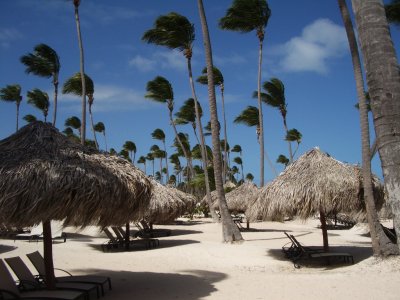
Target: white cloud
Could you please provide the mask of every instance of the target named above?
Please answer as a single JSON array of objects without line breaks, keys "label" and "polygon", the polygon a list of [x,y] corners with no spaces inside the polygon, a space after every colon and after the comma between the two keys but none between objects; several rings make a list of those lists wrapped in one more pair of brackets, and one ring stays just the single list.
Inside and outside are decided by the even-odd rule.
[{"label": "white cloud", "polygon": [[22,38],[23,36],[17,29],[11,28],[0,28],[0,44],[2,48],[8,48],[13,41],[17,40]]},{"label": "white cloud", "polygon": [[181,71],[186,70],[187,66],[186,59],[180,51],[175,50],[173,51],[169,51],[157,52],[153,53],[150,57],[145,57],[141,55],[137,55],[127,63],[131,66],[134,67],[140,71],[145,72],[152,71],[157,68],[166,69],[171,69]]},{"label": "white cloud", "polygon": [[[144,98],[144,91],[140,91],[113,85],[109,85],[95,84],[94,103],[92,109],[94,112],[117,111],[132,111],[146,109],[153,106],[152,102]],[[80,111],[81,107],[80,104],[81,98],[73,95],[60,95],[60,105],[68,108],[74,111]]]},{"label": "white cloud", "polygon": [[247,60],[242,55],[236,54],[230,54],[232,55],[223,56],[213,55],[213,60],[214,60],[216,65],[219,66],[229,65],[236,64],[242,64],[246,62]]},{"label": "white cloud", "polygon": [[301,36],[295,37],[284,44],[277,47],[275,54],[279,55],[283,55],[279,63],[280,68],[287,72],[298,72],[309,71],[323,74],[329,72],[328,61],[333,58],[342,56],[345,52],[348,46],[345,31],[343,27],[335,24],[331,21],[327,19],[319,19],[314,22],[303,29]]}]

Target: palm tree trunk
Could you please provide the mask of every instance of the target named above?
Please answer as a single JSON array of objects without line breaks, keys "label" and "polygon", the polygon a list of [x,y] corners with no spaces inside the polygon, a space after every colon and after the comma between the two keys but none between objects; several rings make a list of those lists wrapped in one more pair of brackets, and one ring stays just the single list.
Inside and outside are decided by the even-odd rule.
[{"label": "palm tree trunk", "polygon": [[168,183],[169,179],[169,174],[168,159],[168,155],[166,150],[166,146],[165,139],[163,142],[165,154],[165,160],[167,174],[166,172],[167,179],[166,181],[168,181],[165,183]]},{"label": "palm tree trunk", "polygon": [[[289,164],[293,162],[293,153],[292,148],[291,141],[288,141],[289,151]],[[283,121],[285,130],[286,132],[286,136],[288,133],[288,128],[287,126],[286,117],[283,117]]]},{"label": "palm tree trunk", "polygon": [[88,106],[90,119],[92,132],[93,132],[95,144],[96,145],[96,149],[100,150],[99,149],[99,145],[97,140],[96,133],[94,129],[94,124],[92,111],[91,109],[92,105],[90,103]]},{"label": "palm tree trunk", "polygon": [[45,271],[46,285],[48,289],[55,289],[55,280],[54,267],[53,260],[52,243],[51,222],[52,221],[48,220],[47,221],[43,221],[42,226],[43,224],[43,243],[44,255]]},{"label": "palm tree trunk", "polygon": [[58,78],[58,74],[54,74],[53,78],[54,92],[54,103],[53,116],[53,120],[52,124],[55,128],[56,124],[57,109],[58,99],[58,83],[59,85]]},{"label": "palm tree trunk", "polygon": [[82,40],[80,27],[79,12],[78,8],[79,6],[79,1],[75,6],[75,17],[77,29],[78,39],[80,54],[80,68],[82,87],[82,103],[81,134],[81,144],[83,145],[85,144],[86,136],[86,90],[84,66],[84,56]]},{"label": "palm tree trunk", "polygon": [[244,178],[243,167],[243,163],[239,166],[241,166],[242,178],[243,183],[244,182]]},{"label": "palm tree trunk", "polygon": [[20,106],[20,102],[18,101],[16,101],[16,131],[18,131],[19,127],[19,116]]},{"label": "palm tree trunk", "polygon": [[263,40],[260,39],[259,44],[259,51],[258,72],[258,77],[257,84],[258,88],[257,91],[258,99],[259,121],[260,135],[259,133],[260,153],[260,187],[263,187],[264,183],[264,140],[263,119],[262,107],[261,94],[261,78],[262,58]]},{"label": "palm tree trunk", "polygon": [[160,183],[163,184],[163,180],[162,167],[162,157],[160,157]]},{"label": "palm tree trunk", "polygon": [[349,12],[345,0],[338,0],[338,2],[348,39],[351,54],[359,104],[360,123],[361,131],[362,157],[362,171],[364,194],[367,212],[367,216],[370,230],[373,252],[377,256],[384,256],[398,252],[398,248],[393,245],[384,233],[380,225],[378,216],[375,205],[372,183],[370,152],[370,137],[368,115],[367,105],[365,95],[361,64],[356,40]]},{"label": "palm tree trunk", "polygon": [[107,142],[105,130],[104,129],[103,136],[104,134],[105,148],[106,153],[108,151],[107,146]]},{"label": "palm tree trunk", "polygon": [[223,181],[225,184],[226,180],[226,173],[228,166],[227,146],[228,140],[227,134],[226,117],[225,110],[224,91],[224,84],[222,83],[220,87],[221,93],[222,112],[223,116],[224,130],[224,137],[225,141],[224,148],[224,160],[223,177]]},{"label": "palm tree trunk", "polygon": [[209,102],[210,113],[213,150],[214,174],[222,222],[223,236],[223,242],[240,242],[244,240],[238,228],[234,223],[228,209],[223,187],[222,174],[221,150],[220,145],[218,122],[215,91],[213,71],[212,52],[211,45],[205,13],[202,0],[197,0],[203,35],[203,42],[205,50],[207,71]]},{"label": "palm tree trunk", "polygon": [[[377,146],[383,171],[385,186],[393,214],[394,227],[398,235],[400,232],[400,199],[398,195],[400,194],[400,157],[398,154],[400,147],[400,75],[398,71],[398,62],[391,38],[382,1],[378,0],[370,0],[361,2],[353,0],[353,9],[355,12],[361,47],[363,53],[367,82],[371,99],[371,106],[373,115],[375,131],[377,139]],[[397,242],[400,249],[400,238]]]},{"label": "palm tree trunk", "polygon": [[187,64],[189,76],[190,85],[195,106],[195,110],[197,126],[199,132],[200,140],[200,145],[202,160],[203,167],[204,171],[207,202],[209,206],[211,215],[213,220],[217,222],[219,218],[215,212],[212,208],[211,190],[210,189],[208,171],[207,172],[208,163],[208,159],[206,154],[205,143],[204,135],[202,125],[201,118],[199,110],[197,96],[195,90],[193,79],[191,63],[191,59],[187,57]]}]

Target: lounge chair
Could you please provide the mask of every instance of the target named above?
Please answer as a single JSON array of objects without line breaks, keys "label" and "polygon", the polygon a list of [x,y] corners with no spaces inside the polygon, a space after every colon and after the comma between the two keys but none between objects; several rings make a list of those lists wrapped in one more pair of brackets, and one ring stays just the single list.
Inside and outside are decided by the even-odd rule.
[{"label": "lounge chair", "polygon": [[[20,234],[15,235],[14,240],[19,239],[27,239],[30,241],[38,241],[43,238],[43,227],[42,223],[39,223],[39,224],[33,227],[32,228],[30,233],[26,233]],[[62,239],[65,243],[67,237],[63,230],[62,222],[58,221],[51,221],[51,226],[52,240],[54,241],[57,239]]]},{"label": "lounge chair", "polygon": [[[130,245],[140,244],[145,245],[146,249],[150,249],[159,246],[159,240],[157,239],[146,237],[137,237],[135,234],[135,238],[129,240]],[[112,229],[115,233],[118,239],[122,239],[125,243],[125,238],[126,234],[125,230],[121,227],[112,227]]]},{"label": "lounge chair", "polygon": [[11,274],[7,268],[3,260],[0,258],[0,299],[62,299],[71,300],[80,299],[84,299],[84,294],[76,291],[58,290],[39,290],[24,292],[20,292]]},{"label": "lounge chair", "polygon": [[14,237],[14,241],[18,239],[19,240],[27,240],[31,241],[35,240],[38,241],[40,236],[42,236],[43,231],[42,224],[43,223],[39,223],[39,224],[32,227],[30,232],[26,233],[16,234]]},{"label": "lounge chair", "polygon": [[[105,293],[104,290],[104,286],[108,285],[109,289],[112,289],[111,283],[111,279],[105,276],[85,275],[81,275],[75,276],[65,270],[56,268],[54,269],[64,272],[70,276],[57,276],[56,279],[58,283],[65,282],[75,282],[95,284],[99,286],[103,297]],[[44,259],[38,251],[32,252],[34,253],[27,254],[27,256],[31,262],[38,272],[41,277],[45,278],[45,268]]]},{"label": "lounge chair", "polygon": [[139,223],[135,223],[136,227],[138,228],[138,232],[134,235],[137,237],[144,238],[153,238],[166,236],[170,236],[171,234],[171,230],[169,229],[153,229],[145,220],[141,220]]},{"label": "lounge chair", "polygon": [[331,258],[338,258],[343,259],[344,262],[350,262],[354,265],[354,259],[352,255],[348,253],[329,252],[325,252],[320,248],[315,248],[303,246],[293,235],[290,235],[285,232],[285,234],[290,240],[292,244],[290,247],[283,247],[282,249],[286,256],[287,257],[292,260],[295,268],[300,268],[298,261],[305,259],[326,259],[329,264]]},{"label": "lounge chair", "polygon": [[102,248],[103,252],[112,248],[118,248],[123,245],[123,241],[120,240],[113,235],[110,230],[106,227],[107,228],[103,228],[103,232],[106,233],[107,236],[109,240],[102,244]]},{"label": "lounge chair", "polygon": [[[35,277],[24,263],[21,258],[17,256],[17,257],[6,258],[4,259],[9,266],[12,270],[19,280],[18,288],[23,291],[27,290],[42,289],[46,288],[46,282],[39,276]],[[73,290],[85,293],[85,299],[88,300],[90,299],[90,293],[95,293],[99,299],[100,295],[98,286],[94,284],[80,283],[69,282],[61,283],[56,282],[56,288],[58,289]]]}]

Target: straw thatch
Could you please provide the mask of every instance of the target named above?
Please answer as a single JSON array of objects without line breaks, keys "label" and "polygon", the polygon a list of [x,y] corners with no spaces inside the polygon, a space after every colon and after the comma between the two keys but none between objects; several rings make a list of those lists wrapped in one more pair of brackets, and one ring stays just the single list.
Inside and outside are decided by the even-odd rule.
[{"label": "straw thatch", "polygon": [[145,218],[148,222],[160,224],[172,221],[178,217],[189,211],[193,209],[197,201],[195,196],[183,192],[175,188],[164,186],[151,178],[151,182],[153,186],[153,190],[148,208],[145,215]]},{"label": "straw thatch", "polygon": [[0,142],[0,215],[6,223],[19,226],[29,226],[45,220],[65,220],[65,224],[80,225],[103,225],[120,224],[130,220],[141,219],[149,201],[152,187],[146,176],[126,160],[117,157],[104,154],[71,141],[48,123],[36,122],[22,128],[16,133]]},{"label": "straw thatch", "polygon": [[[255,184],[251,182],[246,182],[231,191],[225,194],[226,199],[229,211],[233,213],[244,213],[247,209],[250,203],[254,202],[254,199],[257,197],[259,190]],[[218,192],[214,191],[211,193],[212,207],[215,210],[219,210],[219,205],[217,199],[217,193]],[[206,195],[203,199],[202,203],[206,203]]]},{"label": "straw thatch", "polygon": [[[316,148],[307,152],[297,160],[287,167],[287,169],[276,178],[272,182],[261,189],[259,195],[246,213],[251,220],[259,219],[266,220],[280,220],[284,216],[298,216],[303,219],[313,216],[319,213],[321,207],[326,215],[335,214],[341,212],[350,215],[354,218],[359,219],[365,218],[365,207],[363,199],[362,177],[360,167],[339,162]],[[384,200],[384,191],[382,185],[377,177],[373,175],[373,182],[375,199],[379,208]]]}]

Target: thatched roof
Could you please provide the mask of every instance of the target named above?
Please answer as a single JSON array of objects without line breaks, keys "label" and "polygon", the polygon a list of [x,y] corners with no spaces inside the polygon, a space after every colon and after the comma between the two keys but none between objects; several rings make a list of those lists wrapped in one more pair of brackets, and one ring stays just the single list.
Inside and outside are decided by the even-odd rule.
[{"label": "thatched roof", "polygon": [[[278,220],[285,216],[298,216],[304,219],[319,213],[320,205],[327,215],[341,212],[346,213],[358,219],[365,217],[365,207],[363,199],[362,178],[360,167],[343,163],[334,159],[316,148],[307,152],[289,166],[276,178],[270,183],[260,190],[258,198],[251,205],[247,212],[247,216],[252,220],[258,219],[269,220]],[[383,187],[378,178],[374,175],[373,179],[374,193],[378,206],[382,204],[384,200],[384,192]]]},{"label": "thatched roof", "polygon": [[[255,184],[251,182],[246,182],[231,191],[225,194],[226,199],[229,211],[236,213],[243,213],[247,210],[249,203],[252,203],[258,194],[259,190]],[[211,192],[212,206],[214,210],[219,210],[219,207],[217,199],[217,191]],[[203,203],[207,203],[206,195],[201,202]]]},{"label": "thatched roof", "polygon": [[153,191],[151,196],[150,203],[145,215],[146,220],[152,223],[163,223],[171,221],[182,215],[193,208],[197,200],[193,195],[185,193],[175,188],[164,186],[152,179],[150,179],[153,186]]},{"label": "thatched roof", "polygon": [[102,225],[120,224],[127,221],[141,218],[150,198],[151,190],[151,185],[144,173],[125,160],[108,154],[104,154],[71,141],[48,123],[36,122],[24,127],[14,134],[0,142],[0,214],[4,221],[10,224],[22,226],[32,225],[48,219],[61,220],[65,219],[65,224],[82,225]]}]

